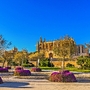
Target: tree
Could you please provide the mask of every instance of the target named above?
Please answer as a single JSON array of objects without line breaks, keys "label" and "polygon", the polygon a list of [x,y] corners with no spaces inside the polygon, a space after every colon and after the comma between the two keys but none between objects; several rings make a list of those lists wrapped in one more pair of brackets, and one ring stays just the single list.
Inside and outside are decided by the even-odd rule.
[{"label": "tree", "polygon": [[28,59],[28,52],[24,50],[23,50],[19,52],[17,52],[14,56],[14,60],[13,58],[14,62],[16,62],[19,66],[20,64],[20,66],[24,64],[22,63],[26,63]]},{"label": "tree", "polygon": [[40,65],[39,64],[39,59],[45,58],[44,57],[44,53],[42,52],[35,52],[29,55],[29,57],[30,60],[35,60],[36,62],[36,66]]},{"label": "tree", "polygon": [[5,62],[7,62],[7,66],[10,65],[11,67],[13,57],[13,53],[9,52],[10,51],[5,51],[3,55],[2,54],[3,65],[1,66],[4,66]]},{"label": "tree", "polygon": [[81,66],[79,67],[82,69],[90,69],[90,57],[86,56],[81,56],[77,58],[77,64]]},{"label": "tree", "polygon": [[10,47],[9,46],[11,45],[11,42],[7,42],[3,37],[4,36],[0,35],[0,56],[2,56],[6,49]]},{"label": "tree", "polygon": [[55,41],[56,45],[54,45],[54,49],[53,50],[55,54],[60,58],[58,59],[62,59],[62,69],[64,69],[64,65],[65,61],[67,58],[71,58],[74,54],[76,49],[76,45],[74,41],[71,37],[67,36],[65,36],[65,37]]},{"label": "tree", "polygon": [[87,43],[85,44],[89,51],[90,53],[90,43]]},{"label": "tree", "polygon": [[21,64],[28,64],[29,63],[28,60],[29,59],[28,55],[29,57],[28,50],[24,49],[21,51],[23,54],[23,63]]},{"label": "tree", "polygon": [[90,43],[86,43],[85,45],[89,48],[90,48]]},{"label": "tree", "polygon": [[55,67],[54,66],[50,61],[50,59],[46,58],[42,58],[39,63],[41,67],[53,67],[51,66]]},{"label": "tree", "polygon": [[0,35],[0,58],[2,58],[4,59],[2,59],[3,61],[2,60],[3,64],[3,67],[6,60],[5,58],[3,58],[3,55],[5,57],[4,54],[5,56],[5,52],[8,47],[9,49],[9,47],[11,44],[11,42],[6,42],[8,41],[4,39],[2,35]]}]

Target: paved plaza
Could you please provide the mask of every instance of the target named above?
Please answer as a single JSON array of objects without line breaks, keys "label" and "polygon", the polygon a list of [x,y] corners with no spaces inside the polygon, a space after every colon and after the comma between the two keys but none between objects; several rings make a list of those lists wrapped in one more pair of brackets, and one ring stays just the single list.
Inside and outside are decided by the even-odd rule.
[{"label": "paved plaza", "polygon": [[[5,76],[5,74],[1,74],[3,75],[2,78],[4,82],[5,83],[0,84],[0,90],[81,90],[79,89],[84,90],[90,90],[90,82],[89,78],[85,79],[78,78],[78,82],[70,83],[65,83],[55,82],[51,82],[46,79],[42,78],[41,79],[39,78],[27,78],[29,79],[21,78],[23,79],[17,78],[15,77],[10,74],[8,74],[12,76]],[[86,75],[89,76],[89,74]],[[81,75],[83,75],[82,73]]]}]

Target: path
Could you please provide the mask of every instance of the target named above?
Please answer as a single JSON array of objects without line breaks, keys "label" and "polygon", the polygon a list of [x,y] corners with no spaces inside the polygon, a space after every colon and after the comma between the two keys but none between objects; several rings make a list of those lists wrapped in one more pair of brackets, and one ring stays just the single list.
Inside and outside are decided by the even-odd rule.
[{"label": "path", "polygon": [[83,79],[78,79],[78,82],[72,83],[62,83],[58,82],[60,83],[56,82],[51,82],[46,79],[34,78],[36,79],[32,78],[33,79],[29,78],[27,79],[23,79],[15,78],[15,77],[11,75],[12,76],[6,77],[8,76],[3,77],[5,76],[2,77],[4,82],[3,84],[0,84],[0,90],[90,90],[90,79],[85,79],[87,80]]}]

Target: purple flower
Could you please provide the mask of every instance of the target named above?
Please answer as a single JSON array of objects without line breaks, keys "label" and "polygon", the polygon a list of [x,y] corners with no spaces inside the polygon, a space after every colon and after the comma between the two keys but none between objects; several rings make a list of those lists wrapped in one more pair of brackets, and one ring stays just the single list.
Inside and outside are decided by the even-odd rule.
[{"label": "purple flower", "polygon": [[70,72],[62,75],[63,79],[63,82],[76,82],[77,81],[73,73]]},{"label": "purple flower", "polygon": [[72,73],[67,70],[59,72],[53,72],[50,76],[49,80],[55,82],[76,82],[77,81],[73,73]]},{"label": "purple flower", "polygon": [[6,68],[0,68],[0,72],[8,72],[8,69]]},{"label": "purple flower", "polygon": [[59,74],[59,72],[54,72],[50,75],[54,75]]},{"label": "purple flower", "polygon": [[66,70],[62,71],[58,71],[63,74],[68,73],[69,73],[69,70]]},{"label": "purple flower", "polygon": [[14,69],[17,70],[23,70],[23,67],[18,66]]},{"label": "purple flower", "polygon": [[17,76],[27,76],[31,75],[31,72],[28,70],[15,70],[14,75]]},{"label": "purple flower", "polygon": [[34,67],[30,70],[33,72],[40,72],[42,70],[40,68]]},{"label": "purple flower", "polygon": [[0,68],[2,68],[1,65]]},{"label": "purple flower", "polygon": [[10,69],[12,68],[8,66],[4,68]]}]

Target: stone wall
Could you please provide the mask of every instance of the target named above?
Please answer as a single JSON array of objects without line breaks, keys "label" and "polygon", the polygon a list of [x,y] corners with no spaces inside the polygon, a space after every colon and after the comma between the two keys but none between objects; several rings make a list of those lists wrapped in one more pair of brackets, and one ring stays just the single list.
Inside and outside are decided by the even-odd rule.
[{"label": "stone wall", "polygon": [[[55,67],[61,67],[62,65],[62,61],[55,61],[51,62],[53,63]],[[77,61],[65,61],[65,67],[68,63],[72,64],[76,67],[78,67],[77,63],[75,62]]]},{"label": "stone wall", "polygon": [[[62,65],[62,61],[58,61],[60,60],[56,61],[52,61],[52,62],[55,68],[56,67],[61,67]],[[73,66],[78,67],[77,63],[76,62],[78,61],[74,60],[76,61],[70,61],[72,60],[68,61],[65,61],[65,66],[69,63],[75,65]],[[31,63],[33,63],[36,67],[36,61],[31,61]]]}]

